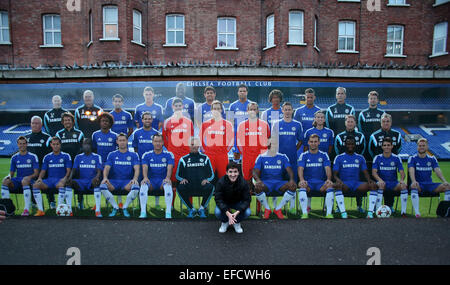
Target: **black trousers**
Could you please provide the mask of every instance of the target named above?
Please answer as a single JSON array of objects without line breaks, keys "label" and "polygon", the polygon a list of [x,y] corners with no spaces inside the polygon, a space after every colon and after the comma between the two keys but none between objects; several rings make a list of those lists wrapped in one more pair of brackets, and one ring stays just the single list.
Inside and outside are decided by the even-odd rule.
[{"label": "black trousers", "polygon": [[189,198],[195,196],[202,197],[201,205],[206,209],[212,196],[214,191],[214,187],[212,183],[208,183],[203,186],[199,183],[188,183],[186,184],[179,184],[177,187],[177,192],[179,196],[183,203],[187,206],[189,210],[193,208],[193,206]]}]

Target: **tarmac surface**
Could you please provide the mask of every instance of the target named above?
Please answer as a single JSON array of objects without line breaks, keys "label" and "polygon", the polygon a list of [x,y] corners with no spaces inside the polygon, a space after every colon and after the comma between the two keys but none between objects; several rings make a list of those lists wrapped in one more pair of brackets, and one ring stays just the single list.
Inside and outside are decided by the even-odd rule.
[{"label": "tarmac surface", "polygon": [[368,249],[374,247],[379,249],[378,257],[382,265],[420,265],[425,264],[450,265],[450,219],[419,219],[409,218],[328,220],[322,219],[296,220],[249,220],[242,223],[244,234],[236,234],[231,226],[225,234],[218,233],[220,222],[216,220],[139,220],[54,217],[29,218],[13,217],[0,224],[0,265],[64,265],[72,256],[71,252],[67,255],[68,248],[75,247],[79,249],[80,263],[84,265],[136,264],[149,265],[341,265],[365,265],[374,253]]}]

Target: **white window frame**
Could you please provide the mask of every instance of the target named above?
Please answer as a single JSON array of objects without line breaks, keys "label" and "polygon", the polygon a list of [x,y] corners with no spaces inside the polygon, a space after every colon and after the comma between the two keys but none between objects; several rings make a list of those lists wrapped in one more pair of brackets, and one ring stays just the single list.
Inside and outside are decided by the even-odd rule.
[{"label": "white window frame", "polygon": [[[287,45],[295,45],[306,46],[306,44],[304,41],[304,12],[299,10],[291,10],[293,11],[289,11],[289,26],[288,37],[289,37]],[[295,26],[294,23],[291,23],[291,14],[297,14],[301,15],[301,21],[300,26]],[[290,37],[291,31],[296,31],[300,32],[301,37],[301,41],[299,42],[294,42]]]},{"label": "white window frame", "polygon": [[93,21],[92,10],[90,10],[88,14],[89,36],[89,41],[87,45],[88,48],[91,44],[92,46],[93,40]]},{"label": "white window frame", "polygon": [[[103,38],[100,39],[100,41],[120,41],[119,32],[119,10],[117,6],[113,5],[107,5],[102,7],[103,16],[102,14],[103,24]],[[116,21],[112,22],[106,22],[106,9],[115,9],[117,12],[117,16]],[[107,37],[106,34],[106,30],[105,26],[108,25],[116,25],[117,27],[117,36],[115,37]]]},{"label": "white window frame", "polygon": [[[266,17],[266,47],[262,50],[266,50],[272,48],[276,46],[275,41],[275,19],[274,14],[272,14]],[[273,25],[273,27],[269,27],[269,20],[272,19]],[[269,42],[270,43],[269,39],[271,35],[273,42],[270,46]]]},{"label": "white window frame", "polygon": [[[39,46],[44,48],[47,47],[63,47],[62,42],[62,36],[61,27],[62,25],[61,20],[61,16],[58,14],[46,14],[42,15],[42,21],[43,41],[43,45]],[[60,23],[60,28],[55,30],[54,25],[54,19],[55,17],[59,17]],[[45,26],[45,20],[47,17],[51,17],[52,26],[53,27],[49,28]],[[61,42],[55,44],[55,33],[59,32],[61,36]],[[52,35],[52,43],[47,43],[46,40],[46,33],[51,33]]]},{"label": "white window frame", "polygon": [[[162,46],[167,47],[186,47],[185,36],[185,15],[181,14],[169,14],[167,15],[166,16],[166,43]],[[182,31],[183,37],[183,42],[181,43],[170,43],[168,42],[169,36],[169,32],[175,32],[175,42],[176,40],[176,32],[179,32]],[[175,28],[169,29],[168,24],[169,20],[168,22],[169,17],[175,17]],[[183,21],[183,27],[181,28],[176,27],[176,22],[177,17],[182,17]]]},{"label": "white window frame", "polygon": [[[139,10],[133,9],[133,38],[131,42],[138,45],[145,47],[144,43],[143,45],[142,37],[143,33],[142,32],[142,14]],[[139,31],[139,39],[135,39],[134,36],[135,29]],[[135,18],[136,16],[140,16],[139,17],[138,25],[135,25]]]},{"label": "white window frame", "polygon": [[[236,34],[237,27],[236,18],[230,17],[219,17],[217,20],[217,45],[215,49],[218,50],[238,50],[237,45],[237,32]],[[226,41],[226,45],[224,46],[219,46],[219,35],[225,35]],[[226,30],[224,31],[220,31],[219,28],[219,23],[221,20],[226,22],[225,27],[226,25]],[[233,21],[234,23],[234,30],[232,31],[228,31],[228,21]],[[230,45],[229,46],[228,39],[227,35],[234,35],[234,42]]]},{"label": "white window frame", "polygon": [[[0,44],[10,45],[11,43],[11,38],[9,26],[9,16],[7,11],[0,11]],[[6,26],[2,26],[2,16],[3,18],[6,14],[7,24]],[[8,41],[3,41],[3,36],[6,32],[8,36]]]},{"label": "white window frame", "polygon": [[408,7],[411,5],[407,3],[406,4],[406,0],[389,0],[387,6],[390,7]]},{"label": "white window frame", "polygon": [[[359,53],[356,49],[356,21],[347,20],[343,20],[338,22],[338,42],[337,40],[338,50],[335,52],[338,53]],[[350,23],[353,25],[353,37],[347,35],[341,34],[340,33],[339,28],[341,23],[345,24]],[[342,38],[342,37],[346,39],[345,44],[345,48],[347,47],[347,40],[353,38],[353,49],[351,50],[347,49],[340,49],[339,46],[339,39]]]},{"label": "white window frame", "polygon": [[317,38],[318,30],[318,18],[316,15],[314,18],[314,47],[319,53],[320,51],[320,50],[318,46],[318,36]]},{"label": "white window frame", "polygon": [[[386,52],[385,57],[406,57],[404,54],[404,26],[402,25],[388,25],[387,29],[386,48]],[[396,36],[395,31],[396,28],[401,28],[401,40],[396,40],[395,37]],[[393,40],[389,40],[388,36],[389,34],[389,29],[394,29],[394,38]],[[399,42],[401,46],[400,50],[400,54],[398,54],[394,53],[395,49],[395,45],[398,44]],[[388,44],[391,43],[393,44],[393,53],[388,53]]]},{"label": "white window frame", "polygon": [[434,2],[433,7],[439,6],[450,2],[450,0],[435,0],[435,4]]},{"label": "white window frame", "polygon": [[[446,55],[449,53],[446,51],[447,47],[448,31],[448,22],[441,22],[434,25],[433,35],[432,50],[432,54],[430,57],[430,58],[444,55]],[[436,38],[436,29],[438,25],[445,25],[445,37]],[[438,53],[435,49],[435,43],[437,40],[441,40],[443,39],[444,41],[444,51],[440,51]]]}]

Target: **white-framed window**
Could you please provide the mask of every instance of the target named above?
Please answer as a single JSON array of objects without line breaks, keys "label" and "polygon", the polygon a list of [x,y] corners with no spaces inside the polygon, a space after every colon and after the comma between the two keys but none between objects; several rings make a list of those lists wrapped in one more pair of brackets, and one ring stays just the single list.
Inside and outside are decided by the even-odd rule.
[{"label": "white-framed window", "polygon": [[274,37],[274,14],[270,15],[266,18],[266,49],[270,48],[275,46]]},{"label": "white-framed window", "polygon": [[314,18],[314,48],[320,52],[320,49],[318,47],[318,18],[316,15]]},{"label": "white-framed window", "polygon": [[220,17],[222,18],[218,18],[217,25],[217,48],[222,49],[236,49],[236,19],[234,18],[230,18]]},{"label": "white-framed window", "polygon": [[184,15],[176,14],[172,14],[170,15],[166,15],[166,46],[185,46],[185,17]]},{"label": "white-framed window", "polygon": [[9,22],[8,13],[7,11],[0,11],[0,44],[10,44]]},{"label": "white-framed window", "polygon": [[104,6],[103,9],[103,40],[119,40],[118,27],[118,10],[117,6]]},{"label": "white-framed window", "polygon": [[356,42],[356,22],[352,21],[339,21],[338,34],[338,51],[341,52],[353,52],[357,49],[355,48]]},{"label": "white-framed window", "polygon": [[450,2],[450,0],[435,0],[435,4],[432,5],[435,6],[436,6]]},{"label": "white-framed window", "polygon": [[143,45],[142,44],[142,13],[137,10],[133,10],[133,38],[132,42]]},{"label": "white-framed window", "polygon": [[405,6],[405,5],[409,6],[410,5],[406,3],[406,0],[389,0],[388,3],[388,5],[393,6]]},{"label": "white-framed window", "polygon": [[89,27],[88,25],[89,32],[88,35],[89,33],[89,41],[87,45],[88,48],[93,42],[93,19],[92,12],[90,9],[88,16]]},{"label": "white-framed window", "polygon": [[403,55],[404,30],[404,27],[400,25],[389,25],[387,29],[387,40],[386,55],[389,56],[398,56]]},{"label": "white-framed window", "polygon": [[48,47],[46,46],[60,47],[62,46],[61,35],[61,26],[60,15],[56,14],[46,14],[48,15],[43,15],[43,31],[44,45],[42,46]]},{"label": "white-framed window", "polygon": [[443,22],[439,23],[434,26],[433,41],[433,45],[432,56],[443,55],[448,54],[447,50],[446,52],[447,42],[448,22]]},{"label": "white-framed window", "polygon": [[290,11],[289,14],[289,40],[288,44],[304,44],[304,13],[301,11]]}]

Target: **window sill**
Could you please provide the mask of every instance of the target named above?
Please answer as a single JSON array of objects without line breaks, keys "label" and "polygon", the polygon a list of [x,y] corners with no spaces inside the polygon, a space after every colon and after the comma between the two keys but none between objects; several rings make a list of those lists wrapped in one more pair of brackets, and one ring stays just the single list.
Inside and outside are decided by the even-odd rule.
[{"label": "window sill", "polygon": [[359,51],[343,50],[337,50],[336,53],[340,53],[355,54],[359,54]]},{"label": "window sill", "polygon": [[387,7],[410,7],[410,4],[387,4]]},{"label": "window sill", "polygon": [[0,45],[12,45],[12,43],[10,42],[0,42]]},{"label": "window sill", "polygon": [[430,58],[435,58],[436,57],[448,55],[448,52],[444,52],[444,53],[433,54],[428,57]]},{"label": "window sill", "polygon": [[314,46],[314,49],[318,51],[320,54],[320,49],[316,46]]},{"label": "window sill", "polygon": [[226,50],[231,51],[235,51],[239,50],[239,48],[229,47],[216,47],[215,50],[223,50],[228,51]]},{"label": "window sill", "polygon": [[350,2],[359,3],[362,1],[358,0],[338,0],[338,2]]},{"label": "window sill", "polygon": [[163,47],[187,47],[187,45],[185,44],[164,44]]},{"label": "window sill", "polygon": [[147,47],[145,45],[139,42],[132,40],[131,43],[144,47]]},{"label": "window sill", "polygon": [[93,43],[93,41],[90,41],[86,46],[88,49]]},{"label": "window sill", "polygon": [[120,38],[100,38],[99,41],[120,41]]},{"label": "window sill", "polygon": [[274,46],[271,46],[263,48],[263,51],[265,51],[272,48],[276,47],[276,45],[272,45]]},{"label": "window sill", "polygon": [[61,45],[41,45],[38,47],[43,48],[62,48],[65,46]]},{"label": "window sill", "polygon": [[387,58],[405,58],[408,56],[404,55],[399,55],[389,54],[385,54],[384,57]]},{"label": "window sill", "polygon": [[448,1],[441,3],[437,4],[433,4],[432,7],[435,7],[440,6],[445,4],[450,3],[450,1]]},{"label": "window sill", "polygon": [[290,46],[307,46],[307,44],[305,43],[289,43],[288,41],[287,45]]}]

